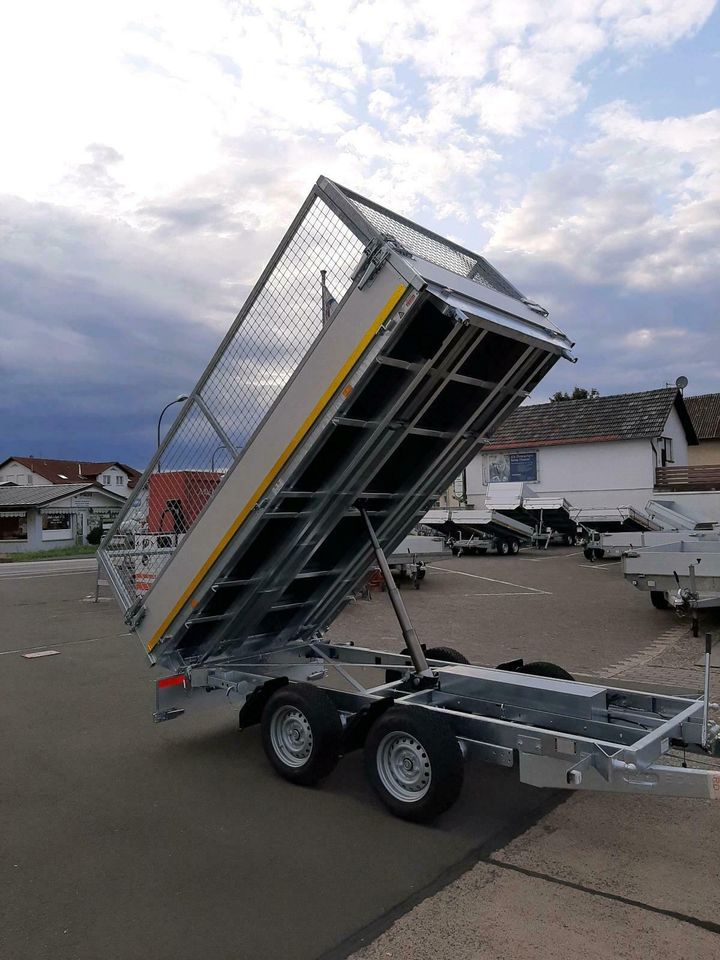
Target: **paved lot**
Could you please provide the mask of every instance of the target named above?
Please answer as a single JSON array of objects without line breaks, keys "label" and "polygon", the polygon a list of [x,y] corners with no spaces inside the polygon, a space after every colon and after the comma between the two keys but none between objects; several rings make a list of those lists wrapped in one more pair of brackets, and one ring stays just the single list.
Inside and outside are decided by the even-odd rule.
[{"label": "paved lot", "polygon": [[[6,919],[0,928],[0,955],[18,960],[155,957],[160,960],[341,957],[374,937],[399,916],[472,865],[506,875],[487,858],[503,858],[512,839],[530,828],[562,837],[565,810],[578,806],[575,846],[564,851],[564,868],[583,880],[582,824],[597,797],[575,797],[551,813],[559,798],[519,784],[513,771],[472,766],[461,801],[435,828],[395,821],[379,807],[363,778],[359,754],[348,756],[320,790],[296,789],[276,778],[264,760],[256,731],[237,734],[233,710],[152,725],[152,677],[137,642],[127,635],[113,603],[86,603],[95,586],[93,572],[55,567],[40,576],[5,566],[0,577],[0,733],[3,759],[0,815],[6,827],[2,863]],[[575,672],[627,674],[626,660],[650,671],[656,661],[695,684],[697,650],[680,651],[685,631],[620,580],[616,566],[590,566],[573,550],[557,550],[504,558],[463,558],[443,561],[418,590],[404,593],[422,640],[458,646],[477,662],[490,664],[519,655],[557,660]],[[700,855],[711,827],[707,804],[697,827],[682,803],[671,808],[685,860],[668,871],[700,917],[715,915],[701,870],[682,869]],[[332,630],[336,636],[397,650],[401,646],[386,596],[350,606]],[[629,813],[640,850],[653,844],[666,817],[646,832],[643,805]],[[516,892],[491,879],[495,899],[481,895],[495,910],[516,911]],[[384,956],[421,957],[411,929]],[[547,882],[516,872],[511,879],[538,909],[529,886]],[[591,846],[597,869],[603,872],[605,833],[598,827]],[[453,953],[448,939],[435,945],[433,958],[503,954],[493,953]],[[57,655],[27,661],[20,654],[34,648],[59,650]],[[643,900],[642,878],[636,880],[632,899]],[[557,866],[532,860],[535,873]],[[699,940],[693,955],[710,957]],[[417,909],[434,909],[432,896]],[[617,830],[610,811],[604,821]]]}]

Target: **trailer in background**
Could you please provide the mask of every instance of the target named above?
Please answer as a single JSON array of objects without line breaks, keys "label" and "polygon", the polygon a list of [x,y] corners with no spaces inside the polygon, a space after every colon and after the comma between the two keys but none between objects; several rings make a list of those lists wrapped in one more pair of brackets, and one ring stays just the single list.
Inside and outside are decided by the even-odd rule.
[{"label": "trailer in background", "polygon": [[648,546],[625,553],[622,558],[623,576],[637,589],[649,593],[651,602],[657,609],[691,610],[693,619],[693,633],[698,636],[698,614],[700,610],[720,607],[720,538],[711,533],[706,540],[700,532],[696,537],[685,537],[670,542]]},{"label": "trailer in background", "polygon": [[387,559],[393,573],[409,580],[415,589],[419,589],[421,582],[425,579],[427,571],[427,565],[449,557],[452,553],[443,536],[431,536],[416,534],[409,534],[392,551]]},{"label": "trailer in background", "polygon": [[522,546],[531,544],[533,536],[533,530],[530,526],[497,511],[489,510],[450,510],[430,510],[422,520],[423,524],[439,531],[445,536],[453,555],[496,553],[501,556],[517,554]]},{"label": "trailer in background", "polygon": [[632,524],[620,531],[604,531],[588,538],[585,548],[585,554],[588,559],[619,559],[624,553],[644,548],[651,548],[683,539],[694,540],[710,540],[720,538],[720,521],[701,521],[682,513],[673,501],[650,499],[645,508],[645,514],[654,525],[654,529],[632,529],[638,524]]}]

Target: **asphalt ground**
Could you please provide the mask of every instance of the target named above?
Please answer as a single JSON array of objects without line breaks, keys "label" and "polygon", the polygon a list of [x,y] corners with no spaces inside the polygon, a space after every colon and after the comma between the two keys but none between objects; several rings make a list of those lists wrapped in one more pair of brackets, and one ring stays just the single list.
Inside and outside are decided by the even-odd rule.
[{"label": "asphalt ground", "polygon": [[[0,777],[2,908],[0,955],[19,960],[95,960],[100,957],[170,960],[341,957],[367,942],[430,895],[531,828],[540,829],[561,798],[519,783],[515,771],[472,764],[460,802],[434,827],[411,825],[388,816],[364,780],[360,754],[349,755],[319,790],[296,788],[277,778],[265,760],[256,729],[239,734],[232,708],[153,725],[153,678],[137,641],[128,636],[113,602],[87,603],[94,590],[95,573],[59,566],[35,576],[23,566],[12,575],[0,575],[0,729],[3,762]],[[421,638],[429,644],[455,645],[477,663],[492,664],[514,657],[556,660],[573,671],[593,674],[638,654],[674,623],[618,577],[617,567],[589,566],[577,551],[557,549],[509,558],[461,558],[441,561],[417,590],[403,592]],[[331,636],[397,651],[402,645],[386,596],[349,605],[332,629]],[[58,655],[26,660],[21,653],[55,649]],[[410,946],[394,956],[420,955]]]}]

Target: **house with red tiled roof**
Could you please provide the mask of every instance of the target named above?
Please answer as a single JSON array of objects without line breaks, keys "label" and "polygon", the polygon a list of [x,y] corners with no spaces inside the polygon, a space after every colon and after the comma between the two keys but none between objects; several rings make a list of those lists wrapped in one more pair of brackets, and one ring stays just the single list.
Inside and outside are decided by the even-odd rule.
[{"label": "house with red tiled roof", "polygon": [[21,486],[41,486],[51,484],[60,484],[93,482],[121,496],[126,497],[141,475],[136,469],[124,463],[108,461],[96,462],[13,456],[0,462],[0,483],[8,482]]}]

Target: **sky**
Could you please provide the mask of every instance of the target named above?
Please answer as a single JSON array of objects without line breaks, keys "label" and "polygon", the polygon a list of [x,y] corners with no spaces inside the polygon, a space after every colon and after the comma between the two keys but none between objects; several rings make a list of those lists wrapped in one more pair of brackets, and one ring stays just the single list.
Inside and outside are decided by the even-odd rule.
[{"label": "sky", "polygon": [[11,454],[125,461],[142,468],[154,450],[157,415],[167,402],[193,386],[313,183],[323,174],[483,254],[575,341],[578,364],[559,363],[535,392],[537,402],[578,383],[608,393],[652,389],[687,375],[687,394],[720,391],[720,13],[714,0],[444,0],[261,0],[206,0],[201,4],[140,0],[26,0],[0,6],[0,363],[0,460]]}]

